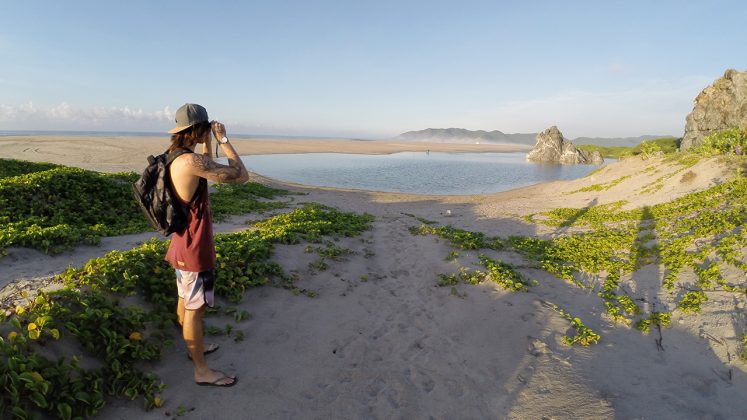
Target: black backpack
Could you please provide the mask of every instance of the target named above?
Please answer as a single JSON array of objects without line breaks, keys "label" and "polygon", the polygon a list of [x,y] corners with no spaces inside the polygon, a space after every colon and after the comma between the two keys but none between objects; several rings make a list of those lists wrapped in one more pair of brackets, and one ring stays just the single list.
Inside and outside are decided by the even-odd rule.
[{"label": "black backpack", "polygon": [[192,152],[185,149],[178,149],[170,153],[166,152],[160,155],[148,157],[148,165],[144,170],[141,176],[133,185],[133,193],[148,221],[153,228],[160,233],[167,236],[175,232],[182,232],[188,225],[188,210],[179,200],[174,191],[172,191],[168,167],[179,155]]}]

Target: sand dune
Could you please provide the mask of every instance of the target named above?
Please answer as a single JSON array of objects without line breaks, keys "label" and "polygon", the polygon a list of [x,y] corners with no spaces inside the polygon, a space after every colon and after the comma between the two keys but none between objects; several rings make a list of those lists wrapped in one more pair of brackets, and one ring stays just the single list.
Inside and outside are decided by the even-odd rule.
[{"label": "sand dune", "polygon": [[[222,349],[209,357],[213,366],[237,373],[241,381],[231,389],[205,389],[194,385],[182,343],[172,348],[153,369],[167,385],[164,408],[145,413],[138,404],[115,399],[102,411],[101,418],[161,418],[181,407],[189,409],[187,418],[247,418],[268,419],[325,418],[479,419],[602,418],[743,418],[747,410],[747,366],[735,357],[738,335],[744,328],[745,296],[716,292],[702,314],[690,316],[674,315],[671,327],[663,332],[663,351],[657,348],[654,337],[608,320],[597,293],[576,289],[543,271],[528,267],[522,270],[540,281],[529,293],[509,293],[490,285],[458,285],[454,296],[448,288],[435,288],[436,273],[458,271],[459,261],[444,261],[451,248],[446,242],[410,234],[407,227],[419,224],[413,216],[502,237],[517,235],[545,237],[564,233],[560,229],[530,224],[521,217],[558,207],[580,208],[626,199],[628,208],[661,203],[724,181],[732,172],[714,161],[704,161],[689,169],[697,176],[685,183],[676,166],[660,160],[631,159],[611,165],[584,179],[544,184],[490,195],[450,197],[367,192],[284,184],[255,175],[253,179],[307,194],[302,201],[323,203],[346,211],[367,212],[377,217],[373,229],[359,238],[343,239],[339,245],[359,252],[321,272],[311,272],[301,245],[278,246],[274,258],[288,271],[295,269],[301,274],[300,286],[317,291],[318,296],[312,299],[267,287],[249,290],[241,307],[254,315],[243,327],[247,338],[240,343],[218,337]],[[0,138],[0,157],[59,163],[103,171],[141,170],[146,155],[163,151],[166,139],[122,138],[13,138]],[[82,247],[55,257],[13,248],[0,262],[3,281],[47,277],[70,265],[79,266],[111,249],[127,249],[152,235],[146,234],[105,239],[100,247]],[[385,153],[408,150],[457,151],[498,151],[517,150],[486,145],[409,144],[376,142],[236,140],[240,153],[299,153],[308,152]],[[604,338],[599,345],[587,347],[567,347],[560,342],[569,329],[568,322],[547,304],[551,302],[571,309]],[[659,291],[657,267],[644,267],[633,280]],[[625,176],[627,182],[609,190],[569,193],[594,184],[608,183]],[[217,226],[219,233],[241,229],[248,215]],[[491,256],[522,266],[524,262],[516,253],[491,251]],[[645,187],[663,174],[673,174],[658,191],[645,193]],[[476,252],[464,251],[459,260],[476,260]],[[744,282],[743,274],[732,272],[730,282]]]}]

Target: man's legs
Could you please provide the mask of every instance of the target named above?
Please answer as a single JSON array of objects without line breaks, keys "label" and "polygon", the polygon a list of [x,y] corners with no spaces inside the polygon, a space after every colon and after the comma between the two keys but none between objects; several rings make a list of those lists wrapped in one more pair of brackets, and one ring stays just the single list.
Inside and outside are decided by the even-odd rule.
[{"label": "man's legs", "polygon": [[[210,369],[206,364],[204,354],[205,350],[202,320],[205,312],[204,297],[202,291],[202,280],[198,273],[184,272],[177,271],[177,286],[179,294],[176,311],[179,323],[182,327],[182,334],[194,365],[194,373],[195,381],[199,384],[207,384],[221,386],[229,386],[236,382],[235,377],[226,375],[221,372]],[[190,302],[185,301],[185,297],[191,297]],[[188,306],[197,309],[189,309]]]},{"label": "man's legs", "polygon": [[[185,302],[183,298],[179,297],[178,300],[176,312],[180,329],[183,334],[183,329],[186,309],[185,306]],[[204,345],[203,354],[207,354],[215,351],[220,347],[216,344],[207,344],[209,345]],[[191,352],[188,357],[191,359]]]},{"label": "man's legs", "polygon": [[235,377],[225,375],[224,373],[210,369],[205,361],[202,323],[202,319],[206,308],[203,306],[198,309],[194,310],[185,309],[183,321],[183,337],[192,358],[194,366],[194,378],[197,383],[208,383],[216,385],[230,385],[236,381]]},{"label": "man's legs", "polygon": [[183,327],[184,323],[185,309],[185,303],[183,298],[179,296],[178,300],[176,314],[177,312],[178,322],[181,327]]}]

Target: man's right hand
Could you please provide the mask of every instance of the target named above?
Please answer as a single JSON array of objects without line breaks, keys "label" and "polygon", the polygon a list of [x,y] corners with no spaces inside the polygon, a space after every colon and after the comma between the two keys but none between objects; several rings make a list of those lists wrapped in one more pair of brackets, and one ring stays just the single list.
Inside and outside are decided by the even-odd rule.
[{"label": "man's right hand", "polygon": [[212,121],[211,126],[212,132],[215,138],[219,141],[224,137],[226,137],[226,132],[225,125],[217,121]]}]

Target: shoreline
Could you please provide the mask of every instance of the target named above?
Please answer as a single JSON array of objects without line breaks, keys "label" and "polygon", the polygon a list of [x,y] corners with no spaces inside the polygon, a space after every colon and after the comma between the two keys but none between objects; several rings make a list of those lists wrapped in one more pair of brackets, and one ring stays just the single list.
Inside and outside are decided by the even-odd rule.
[{"label": "shoreline", "polygon": [[[102,172],[113,172],[132,171],[138,173],[146,166],[146,156],[163,153],[169,143],[168,136],[160,137],[30,135],[0,137],[0,156],[6,158],[59,164]],[[237,152],[242,156],[263,155],[325,153],[380,155],[406,152],[465,153],[512,153],[529,151],[532,147],[518,144],[482,144],[399,142],[385,140],[301,139],[280,140],[265,138],[230,140]],[[547,181],[496,192],[477,194],[436,194],[386,191],[311,185],[276,179],[253,172],[248,168],[253,181],[265,182],[283,188],[319,189],[327,191],[367,194],[400,198],[395,201],[414,199],[418,201],[428,199],[442,200],[451,197],[457,200],[472,200],[549,184],[556,181]]]},{"label": "shoreline", "polygon": [[[0,157],[41,162],[47,162],[79,167],[104,172],[141,171],[148,155],[161,154],[169,145],[169,137],[67,136],[9,136],[0,138]],[[415,142],[336,140],[315,140],[232,139],[231,142],[240,155],[324,153],[375,154],[390,154],[400,152],[423,152],[427,151],[461,153],[512,152],[527,151],[532,147],[522,145],[492,144],[423,143]]]},{"label": "shoreline", "polygon": [[[183,343],[176,339],[151,369],[166,385],[163,408],[145,412],[140,401],[110,398],[98,417],[159,419],[184,409],[204,418],[221,409],[227,417],[286,418],[366,417],[503,418],[654,418],[689,417],[738,418],[746,409],[741,393],[747,383],[746,363],[733,357],[744,324],[738,316],[746,306],[744,296],[714,291],[699,315],[677,312],[667,291],[661,288],[661,266],[648,264],[621,279],[623,287],[639,300],[644,314],[660,307],[672,311],[672,326],[646,335],[609,317],[599,297],[534,266],[513,250],[460,249],[437,237],[412,234],[411,228],[430,222],[504,239],[516,236],[545,240],[581,231],[539,223],[532,215],[558,208],[586,209],[626,199],[626,208],[651,206],[718,185],[733,176],[734,170],[711,158],[684,169],[664,159],[630,158],[622,164],[613,163],[582,179],[554,181],[497,193],[467,196],[439,196],[337,189],[287,183],[253,174],[251,181],[290,190],[286,210],[297,209],[305,203],[317,203],[343,211],[375,216],[372,228],[357,237],[328,238],[331,245],[354,252],[341,259],[328,259],[325,271],[314,268],[320,260],[309,242],[273,245],[272,258],[287,273],[297,273],[297,287],[315,292],[314,299],[271,286],[247,289],[236,310],[249,312],[252,317],[233,325],[245,338],[241,341],[222,335],[208,337],[222,348],[209,358],[211,366],[239,375],[241,381],[231,390],[214,390],[217,400],[200,398],[206,390],[193,385]],[[120,139],[30,139],[0,140],[0,156],[100,170],[140,170],[148,153],[159,153],[167,141],[132,141]],[[11,248],[0,261],[1,276],[13,283],[0,300],[12,299],[21,290],[32,290],[68,266],[80,267],[111,250],[130,250],[157,234],[145,233],[103,238],[99,246],[80,246],[58,255],[45,255],[33,249]],[[462,267],[474,268],[482,253],[512,265],[537,282],[525,293],[510,293],[491,283],[437,288],[438,273],[459,273]],[[562,338],[572,333],[567,319],[549,306],[548,301],[570,312],[603,337],[594,347],[567,347]],[[246,213],[215,225],[216,234],[243,231],[268,214]],[[733,269],[723,272],[727,283],[742,284],[744,274]],[[232,321],[226,315],[211,315],[213,326]],[[258,150],[261,143],[237,140],[238,144]],[[682,281],[695,282],[694,273],[687,272]]]}]

